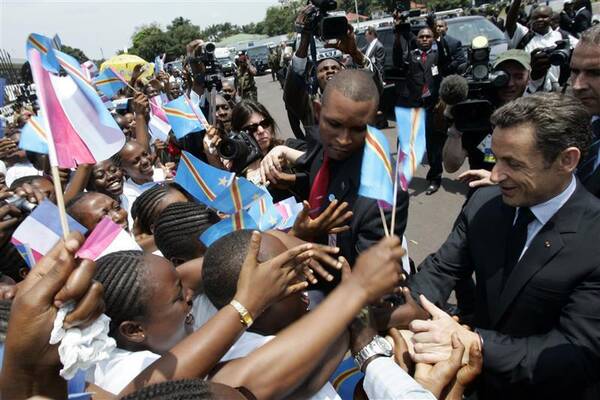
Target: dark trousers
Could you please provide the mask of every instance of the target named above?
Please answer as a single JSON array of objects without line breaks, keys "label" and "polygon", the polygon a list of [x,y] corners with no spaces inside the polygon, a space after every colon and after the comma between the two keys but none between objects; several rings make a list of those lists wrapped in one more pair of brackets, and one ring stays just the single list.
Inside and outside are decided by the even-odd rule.
[{"label": "dark trousers", "polygon": [[446,138],[445,132],[436,129],[434,122],[435,116],[433,107],[427,108],[426,117],[426,151],[428,162],[430,167],[426,178],[428,181],[440,183],[441,181],[443,170],[442,157],[442,153]]},{"label": "dark trousers", "polygon": [[298,117],[296,116],[290,111],[286,108],[287,113],[290,126],[293,132],[295,137],[298,139],[305,139],[305,134],[301,127],[301,123]]}]

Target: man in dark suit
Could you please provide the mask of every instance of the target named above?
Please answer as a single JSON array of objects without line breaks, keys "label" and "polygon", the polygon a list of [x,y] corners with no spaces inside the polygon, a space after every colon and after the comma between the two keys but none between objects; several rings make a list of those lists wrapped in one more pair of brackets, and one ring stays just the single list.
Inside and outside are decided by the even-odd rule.
[{"label": "man in dark suit", "polygon": [[592,127],[594,138],[586,159],[582,160],[577,173],[580,180],[591,193],[600,198],[600,78],[597,73],[600,69],[600,24],[589,29],[583,33],[573,53],[571,60],[571,82],[574,95],[582,101],[592,117]]},{"label": "man in dark suit", "polygon": [[574,35],[578,36],[579,35],[586,30],[591,27],[591,21],[592,17],[591,8],[591,4],[589,0],[575,0],[573,7],[575,11],[575,15],[573,19],[572,31]]},{"label": "man in dark suit", "polygon": [[385,64],[386,53],[385,49],[382,43],[378,40],[376,28],[371,26],[366,29],[365,35],[367,45],[361,50],[364,54],[371,62],[377,69],[380,74],[383,72],[384,62]]},{"label": "man in dark suit", "polygon": [[[321,104],[315,102],[315,110],[319,123],[309,134],[309,149],[296,163],[298,174],[296,189],[310,204],[313,215],[317,215],[335,199],[338,203],[347,202],[353,213],[349,230],[325,238],[321,238],[321,242],[328,241],[340,247],[340,252],[348,261],[352,265],[358,254],[385,236],[377,201],[358,195],[362,162],[367,126],[375,119],[378,103],[378,91],[370,73],[366,71],[356,70],[344,70],[337,73],[328,83],[324,91]],[[396,235],[402,237],[406,226],[408,207],[408,194],[399,190],[397,197],[396,217],[394,230]],[[391,212],[386,210],[385,216],[390,227]],[[328,290],[331,285],[321,288]]]},{"label": "man in dark suit", "polygon": [[463,50],[461,41],[447,34],[448,28],[447,22],[444,20],[435,20],[435,28],[437,32],[437,40],[438,51],[445,51],[448,62],[441,71],[443,76],[446,76],[458,73],[461,66],[466,63],[465,51]]},{"label": "man in dark suit", "polygon": [[440,187],[443,169],[442,162],[442,152],[446,136],[443,127],[435,126],[436,107],[439,99],[439,89],[442,78],[441,71],[445,69],[448,64],[448,59],[445,52],[440,52],[432,47],[434,40],[434,35],[431,29],[423,28],[418,33],[416,41],[417,48],[411,51],[408,61],[409,67],[406,85],[407,93],[398,99],[398,105],[406,107],[422,107],[426,109],[426,141],[427,159],[430,167],[427,176],[429,186],[426,191],[427,196],[435,193]]},{"label": "man in dark suit", "polygon": [[[600,339],[600,249],[596,241],[600,234],[600,202],[586,191],[574,176],[575,168],[590,143],[591,135],[587,112],[576,98],[546,93],[517,99],[498,109],[491,118],[495,128],[491,145],[497,160],[490,178],[498,185],[478,190],[462,210],[451,234],[439,250],[424,261],[409,283],[413,295],[422,294],[437,305],[445,302],[457,281],[476,274],[474,331],[470,331],[448,316],[436,312],[432,320],[424,320],[415,303],[408,303],[394,311],[393,323],[411,323],[417,361],[435,362],[448,355],[451,332],[456,332],[466,347],[474,346],[483,347],[483,372],[478,389],[479,399],[600,399]],[[431,306],[421,297],[422,304],[431,311]]]}]

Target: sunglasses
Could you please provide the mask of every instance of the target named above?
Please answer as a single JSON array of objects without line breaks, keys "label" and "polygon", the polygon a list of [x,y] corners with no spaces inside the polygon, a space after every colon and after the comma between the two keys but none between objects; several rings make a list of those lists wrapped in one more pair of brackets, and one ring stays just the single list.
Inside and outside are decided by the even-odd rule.
[{"label": "sunglasses", "polygon": [[264,129],[271,127],[272,123],[273,122],[269,119],[265,119],[260,122],[248,125],[241,130],[246,131],[250,133],[255,133],[258,129],[259,126],[263,128]]}]

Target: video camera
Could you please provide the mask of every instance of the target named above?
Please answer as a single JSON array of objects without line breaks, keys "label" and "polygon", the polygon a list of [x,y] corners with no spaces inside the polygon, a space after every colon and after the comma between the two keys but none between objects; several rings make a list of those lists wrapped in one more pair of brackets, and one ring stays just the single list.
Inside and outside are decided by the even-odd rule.
[{"label": "video camera", "polygon": [[534,53],[546,53],[550,59],[550,63],[555,66],[569,66],[572,54],[572,50],[568,41],[566,40],[557,40],[555,46],[552,46],[540,49],[536,49]]},{"label": "video camera", "polygon": [[[221,74],[220,65],[216,60],[214,54],[216,46],[211,41],[201,46],[197,47],[189,61],[192,66],[193,76],[194,81],[204,85],[209,92],[214,88],[218,91],[222,90]],[[199,62],[204,66],[204,70],[200,71],[195,67]]]},{"label": "video camera", "polygon": [[231,170],[239,175],[243,173],[246,168],[253,162],[261,158],[261,151],[259,146],[254,137],[247,132],[243,131],[239,132],[230,132],[227,137],[222,139],[217,148],[217,152],[220,157],[228,160],[232,160],[233,165]]},{"label": "video camera", "polygon": [[[466,82],[461,84],[466,87],[463,92],[467,94],[464,99],[453,104],[445,99],[446,103],[452,105],[452,114],[455,123],[456,129],[464,133],[473,132],[492,131],[490,117],[496,107],[496,91],[509,83],[510,77],[505,71],[494,71],[490,63],[490,50],[487,38],[483,36],[475,37],[468,51],[469,57],[468,66],[463,76]],[[451,91],[451,88],[440,87],[440,94],[444,100],[444,92]]]},{"label": "video camera", "polygon": [[309,0],[309,2],[315,6],[315,11],[308,15],[305,24],[304,30],[309,30],[322,41],[326,41],[332,39],[339,39],[343,38],[347,35],[348,25],[348,21],[345,16],[337,15],[330,15],[328,13],[337,9],[337,1],[333,0]]}]

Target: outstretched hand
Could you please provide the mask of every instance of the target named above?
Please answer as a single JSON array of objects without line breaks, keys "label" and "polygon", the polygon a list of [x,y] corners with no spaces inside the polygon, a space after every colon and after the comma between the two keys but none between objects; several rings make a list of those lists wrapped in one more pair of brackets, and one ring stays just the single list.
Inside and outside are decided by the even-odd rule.
[{"label": "outstretched hand", "polygon": [[483,169],[477,170],[469,170],[462,173],[458,178],[462,182],[467,183],[471,188],[475,188],[489,186],[496,184],[491,181],[491,172]]},{"label": "outstretched hand", "polygon": [[310,206],[308,202],[303,202],[303,209],[298,215],[291,231],[293,235],[304,240],[311,241],[315,239],[327,234],[335,234],[345,232],[351,228],[346,224],[353,216],[353,212],[348,210],[348,202],[339,203],[338,200],[333,200],[323,212],[319,216],[314,219],[310,217]]}]

